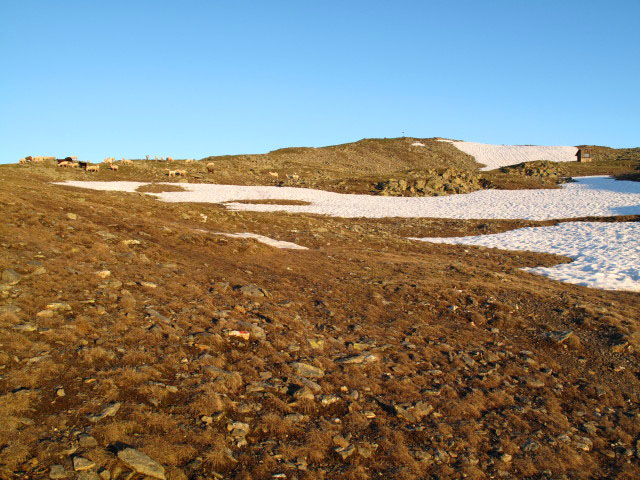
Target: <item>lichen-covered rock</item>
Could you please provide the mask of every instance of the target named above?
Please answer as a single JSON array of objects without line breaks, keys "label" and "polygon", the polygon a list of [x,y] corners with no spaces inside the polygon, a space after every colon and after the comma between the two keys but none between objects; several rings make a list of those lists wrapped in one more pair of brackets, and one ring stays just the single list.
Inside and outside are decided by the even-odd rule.
[{"label": "lichen-covered rock", "polygon": [[453,169],[447,169],[443,171],[429,170],[425,172],[424,176],[414,178],[397,180],[391,179],[375,184],[374,188],[378,191],[380,195],[391,196],[439,196],[439,195],[467,193],[483,188],[483,184],[479,176],[475,172]]},{"label": "lichen-covered rock", "polygon": [[501,167],[500,172],[514,174],[524,176],[545,178],[550,177],[558,177],[562,175],[559,167],[556,162],[547,161],[539,160],[541,161],[524,162],[516,165]]},{"label": "lichen-covered rock", "polygon": [[130,467],[134,469],[137,473],[161,480],[165,480],[165,468],[159,463],[145,454],[133,448],[126,448],[118,452],[118,458]]}]

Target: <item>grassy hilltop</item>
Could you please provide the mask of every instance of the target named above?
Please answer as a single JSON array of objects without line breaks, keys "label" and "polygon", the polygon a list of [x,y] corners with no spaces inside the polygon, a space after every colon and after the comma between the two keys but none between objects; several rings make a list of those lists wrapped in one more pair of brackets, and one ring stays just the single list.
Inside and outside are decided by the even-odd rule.
[{"label": "grassy hilltop", "polygon": [[[134,160],[134,167],[119,165],[118,173],[103,168],[91,177],[98,180],[186,181],[182,178],[167,177],[166,169],[185,169],[187,181],[245,185],[265,185],[282,184],[324,189],[341,192],[364,193],[376,192],[375,185],[393,179],[411,182],[441,176],[444,172],[451,177],[467,177],[462,183],[467,183],[467,192],[479,188],[553,188],[562,177],[585,175],[628,175],[636,173],[640,160],[640,148],[626,149],[614,149],[607,147],[593,147],[594,160],[591,164],[574,162],[553,164],[552,169],[528,175],[517,169],[499,169],[480,173],[481,164],[449,143],[440,141],[436,138],[403,138],[365,139],[356,142],[318,148],[302,147],[283,148],[264,154],[210,156],[192,163],[185,163],[182,159],[175,162],[162,162],[151,160]],[[54,163],[19,165],[13,167],[28,170],[44,178],[59,180],[88,178],[85,172],[74,169],[53,168]],[[207,172],[207,163],[215,163],[214,172]],[[454,193],[458,190],[443,188],[440,194]],[[409,191],[398,192],[392,194],[416,194]],[[425,146],[412,146],[418,142]],[[269,172],[278,174],[277,178]]]}]

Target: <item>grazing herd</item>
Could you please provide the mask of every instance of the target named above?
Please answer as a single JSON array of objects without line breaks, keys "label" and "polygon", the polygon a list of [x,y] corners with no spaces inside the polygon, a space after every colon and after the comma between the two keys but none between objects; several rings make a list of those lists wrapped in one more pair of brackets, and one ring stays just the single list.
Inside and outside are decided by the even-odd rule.
[{"label": "grazing herd", "polygon": [[[84,171],[88,173],[100,171],[100,165],[78,160],[77,156],[68,156],[63,158],[59,158],[52,156],[27,156],[20,159],[18,163],[24,165],[31,163],[54,162],[61,168],[76,168]],[[122,158],[119,162],[113,157],[106,157],[101,163],[105,169],[113,172],[117,172],[123,167],[131,167],[135,166],[134,160]],[[285,182],[279,180],[280,174],[274,171],[267,171],[266,173],[275,180],[275,184],[281,186],[286,184],[293,185],[299,184],[301,178],[296,174],[284,174]],[[187,177],[187,171],[183,169],[165,169],[164,174],[169,177]],[[212,162],[207,162],[206,167],[207,173],[212,174],[216,172],[216,165]],[[156,155],[155,160],[159,161],[178,162],[172,157],[157,157]],[[181,161],[185,163],[194,163],[196,159],[185,159]],[[146,160],[150,160],[150,155],[146,155]]]},{"label": "grazing herd", "polygon": [[[100,171],[100,165],[90,163],[86,161],[78,161],[77,156],[70,156],[62,158],[58,158],[53,156],[27,156],[20,159],[18,163],[22,165],[32,163],[51,162],[55,162],[58,168],[77,168],[83,170],[88,173]],[[134,166],[134,160],[122,158],[119,162],[113,157],[106,157],[102,162],[103,166],[107,169],[114,172],[118,172],[120,168],[125,166],[129,167]],[[172,170],[166,169],[165,174],[170,177],[175,176],[185,177],[188,171],[179,169]],[[156,157],[154,158],[158,161],[177,162],[173,157]],[[214,173],[214,163],[207,163],[207,173]],[[185,159],[183,163],[194,163],[196,159]],[[150,156],[146,154],[146,159],[149,160]]]}]

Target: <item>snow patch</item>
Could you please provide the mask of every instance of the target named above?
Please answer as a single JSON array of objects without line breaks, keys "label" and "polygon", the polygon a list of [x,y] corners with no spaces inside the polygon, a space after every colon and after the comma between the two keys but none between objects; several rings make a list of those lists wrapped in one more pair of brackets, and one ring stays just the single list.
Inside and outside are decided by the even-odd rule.
[{"label": "snow patch", "polygon": [[466,237],[440,238],[413,238],[422,241],[436,243],[481,246],[509,250],[529,251],[561,255],[573,258],[573,262],[552,267],[530,267],[523,270],[567,283],[608,290],[622,290],[640,292],[640,222],[610,223],[582,222],[569,222],[549,227],[531,227],[495,234]]},{"label": "snow patch", "polygon": [[254,239],[261,243],[265,244],[269,246],[281,249],[287,249],[306,250],[309,248],[290,242],[278,240],[265,236],[253,233],[246,232],[240,233],[206,232],[211,233],[216,235],[220,235],[232,238],[247,238]]},{"label": "snow patch", "polygon": [[[365,217],[370,218],[400,217],[405,218],[505,219],[543,220],[575,218],[593,216],[640,215],[640,182],[617,181],[609,177],[578,177],[576,182],[563,185],[561,189],[535,190],[482,190],[471,193],[438,197],[391,197],[355,194],[344,194],[304,188],[265,186],[247,186],[179,183],[188,191],[151,193],[162,201],[170,202],[223,203],[232,211],[281,212],[324,215],[347,218]],[[102,190],[108,190],[132,192],[143,183],[135,182],[113,182],[67,181],[56,184]],[[308,205],[286,205],[233,203],[240,200],[283,200],[307,201]]]},{"label": "snow patch", "polygon": [[480,169],[485,171],[516,164],[540,160],[544,160],[556,162],[567,162],[576,161],[577,147],[567,146],[541,146],[519,145],[497,145],[439,139],[438,141],[448,142],[452,144],[461,151],[474,157],[477,162],[487,166]]}]

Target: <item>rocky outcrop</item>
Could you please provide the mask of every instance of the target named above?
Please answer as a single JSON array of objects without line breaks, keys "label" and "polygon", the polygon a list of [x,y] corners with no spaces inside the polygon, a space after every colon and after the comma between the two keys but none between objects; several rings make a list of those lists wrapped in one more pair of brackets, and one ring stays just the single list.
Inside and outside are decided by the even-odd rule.
[{"label": "rocky outcrop", "polygon": [[544,178],[555,177],[561,177],[563,174],[559,166],[556,162],[546,161],[540,161],[526,162],[511,166],[501,167],[500,172],[514,174],[524,176]]},{"label": "rocky outcrop", "polygon": [[459,193],[468,193],[483,188],[483,183],[480,177],[472,171],[467,171],[452,169],[447,169],[443,171],[430,170],[426,171],[424,176],[406,179],[391,179],[375,184],[374,187],[380,195],[393,196],[435,196]]}]

